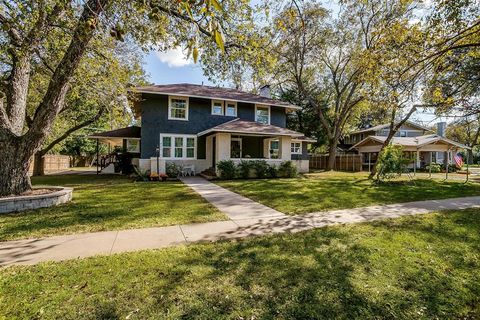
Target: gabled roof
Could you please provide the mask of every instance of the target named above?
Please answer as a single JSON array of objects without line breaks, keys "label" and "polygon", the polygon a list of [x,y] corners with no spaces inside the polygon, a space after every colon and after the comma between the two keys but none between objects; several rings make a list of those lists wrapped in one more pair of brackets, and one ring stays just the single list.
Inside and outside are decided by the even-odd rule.
[{"label": "gabled roof", "polygon": [[87,137],[89,138],[141,138],[141,127],[135,126],[132,126],[128,127],[102,132],[92,134]]},{"label": "gabled roof", "polygon": [[261,124],[257,122],[241,120],[237,118],[231,121],[229,121],[211,128],[197,134],[199,136],[205,135],[213,132],[224,132],[242,134],[262,135],[273,136],[289,136],[297,138],[304,137],[304,134],[291,130],[272,125]]},{"label": "gabled roof", "polygon": [[300,109],[300,107],[293,105],[289,103],[249,93],[234,89],[184,83],[180,84],[156,85],[137,87],[131,90],[131,92],[171,95],[185,96],[192,97],[214,99],[261,104],[292,109]]},{"label": "gabled roof", "polygon": [[[470,149],[470,148],[462,144],[438,135],[434,134],[429,134],[431,135],[426,135],[414,137],[393,137],[391,143],[397,145],[401,145],[407,147],[415,147],[419,148],[426,145],[431,144],[438,142],[442,142],[461,148],[466,149]],[[364,139],[353,146],[349,149],[355,149],[369,141],[373,141],[382,144],[384,143],[387,137],[385,136],[369,136]]]},{"label": "gabled roof", "polygon": [[[366,128],[350,133],[351,134],[349,135],[362,133],[380,130],[391,127],[390,126],[389,122],[388,124],[382,124],[375,126],[367,128]],[[423,130],[431,132],[433,132],[432,130],[416,123],[410,121],[406,121],[404,124],[418,129],[419,130]]]}]

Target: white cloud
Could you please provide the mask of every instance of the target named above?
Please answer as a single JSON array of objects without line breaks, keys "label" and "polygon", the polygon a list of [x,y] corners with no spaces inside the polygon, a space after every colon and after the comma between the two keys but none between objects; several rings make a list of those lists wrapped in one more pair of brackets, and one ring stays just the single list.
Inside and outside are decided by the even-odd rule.
[{"label": "white cloud", "polygon": [[193,64],[193,60],[189,58],[187,58],[187,55],[181,48],[177,47],[178,48],[168,50],[166,51],[156,51],[156,55],[159,59],[161,62],[165,63],[170,67],[182,67],[188,65]]}]

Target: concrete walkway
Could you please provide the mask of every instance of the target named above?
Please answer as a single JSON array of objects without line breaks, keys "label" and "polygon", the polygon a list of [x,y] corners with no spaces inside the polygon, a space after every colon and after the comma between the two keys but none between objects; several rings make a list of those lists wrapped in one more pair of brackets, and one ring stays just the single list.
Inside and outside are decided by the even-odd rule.
[{"label": "concrete walkway", "polygon": [[[101,232],[58,236],[47,238],[0,242],[0,266],[6,266],[20,264],[34,264],[44,261],[56,261],[100,255],[108,255],[116,253],[167,247],[202,241],[212,241],[283,232],[294,232],[337,224],[364,222],[409,215],[422,214],[434,211],[480,207],[480,197],[474,197],[424,201],[323,212],[314,213],[298,216],[279,215],[277,211],[267,208],[265,212],[258,211],[261,205],[253,205],[242,197],[223,190],[216,190],[228,196],[240,201],[260,215],[255,217],[251,212],[245,211],[242,218],[242,206],[235,209],[225,207],[230,200],[219,199],[208,191],[212,192],[216,189],[208,184],[208,188],[204,188],[205,184],[195,179],[187,181],[208,199],[215,199],[214,204],[218,207],[224,209],[233,219],[231,220],[207,223],[151,228]],[[198,188],[198,183],[204,186]],[[233,202],[234,207],[239,206]]]},{"label": "concrete walkway", "polygon": [[200,177],[185,177],[180,179],[187,185],[208,201],[222,212],[226,214],[231,220],[236,220],[252,218],[277,217],[285,216],[286,215],[271,208],[251,200],[247,198],[215,184]]}]

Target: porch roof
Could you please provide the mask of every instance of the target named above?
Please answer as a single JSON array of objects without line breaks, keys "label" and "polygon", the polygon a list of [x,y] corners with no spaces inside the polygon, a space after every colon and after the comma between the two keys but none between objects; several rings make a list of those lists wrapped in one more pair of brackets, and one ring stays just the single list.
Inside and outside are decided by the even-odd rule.
[{"label": "porch roof", "polygon": [[198,132],[198,136],[202,136],[214,132],[221,132],[241,134],[259,135],[266,136],[288,136],[296,138],[304,137],[304,134],[291,130],[272,125],[261,124],[257,122],[241,120],[237,118],[233,120],[216,126],[206,130],[199,133]]},{"label": "porch roof", "polygon": [[[445,144],[457,147],[463,149],[470,149],[470,147],[449,139],[440,136],[436,134],[429,134],[431,135],[426,135],[414,137],[392,137],[392,144],[399,145],[406,147],[411,147],[420,148],[427,145],[433,145],[439,142]],[[356,149],[364,145],[369,142],[378,143],[379,145],[384,143],[387,137],[385,136],[369,136],[364,139],[349,149]]]},{"label": "porch roof", "polygon": [[94,133],[88,136],[88,138],[105,139],[113,138],[118,139],[140,139],[141,137],[141,128],[137,126],[128,126],[130,127],[126,127],[113,130],[109,131]]}]

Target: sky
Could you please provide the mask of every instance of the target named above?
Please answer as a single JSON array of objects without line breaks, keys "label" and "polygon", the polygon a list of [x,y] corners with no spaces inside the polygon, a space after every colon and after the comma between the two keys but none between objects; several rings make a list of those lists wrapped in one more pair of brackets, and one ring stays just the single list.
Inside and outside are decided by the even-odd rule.
[{"label": "sky", "polygon": [[[146,55],[144,62],[144,67],[152,83],[157,84],[187,83],[196,84],[215,85],[205,77],[199,64],[195,64],[191,58],[187,58],[186,52],[183,52],[181,48],[177,48],[166,52],[153,51]],[[412,117],[412,121],[417,121],[427,126],[439,121],[451,121],[451,118],[439,118],[431,114],[423,112],[416,112]],[[328,0],[324,2],[324,6],[335,12],[337,8],[336,1]],[[258,0],[253,0],[252,4],[258,3]]]}]

